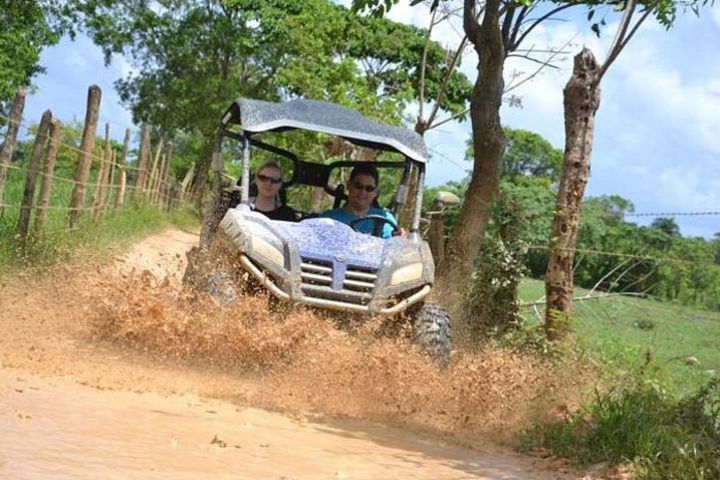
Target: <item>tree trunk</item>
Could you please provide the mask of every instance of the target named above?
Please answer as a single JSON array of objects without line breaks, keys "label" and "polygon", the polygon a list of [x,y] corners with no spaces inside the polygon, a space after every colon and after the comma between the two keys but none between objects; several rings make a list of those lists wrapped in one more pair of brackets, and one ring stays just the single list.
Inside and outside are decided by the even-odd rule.
[{"label": "tree trunk", "polygon": [[599,67],[591,51],[585,47],[574,59],[573,73],[564,90],[565,135],[566,139],[563,168],[561,174],[550,244],[550,255],[545,282],[547,301],[545,319],[545,328],[548,339],[553,340],[561,339],[569,330],[568,320],[572,312],[573,274],[574,254],[584,193],[589,176],[591,153],[594,134],[594,119],[600,100],[600,90],[598,84]]},{"label": "tree trunk", "polygon": [[469,277],[474,260],[482,243],[490,215],[492,204],[498,191],[502,157],[505,145],[505,139],[501,124],[499,112],[504,87],[503,72],[505,53],[497,12],[493,15],[490,11],[486,10],[483,22],[478,31],[477,41],[473,43],[478,55],[478,75],[471,96],[470,114],[471,118],[474,153],[473,172],[454,233],[447,246],[445,260],[440,271],[440,280],[443,285],[452,282],[456,287],[458,281],[463,282]]},{"label": "tree trunk", "polygon": [[21,123],[25,102],[27,92],[25,88],[20,88],[16,96],[11,111],[4,143],[0,152],[0,211],[2,211],[4,202],[4,193],[7,171],[9,165],[16,146],[19,127]]}]

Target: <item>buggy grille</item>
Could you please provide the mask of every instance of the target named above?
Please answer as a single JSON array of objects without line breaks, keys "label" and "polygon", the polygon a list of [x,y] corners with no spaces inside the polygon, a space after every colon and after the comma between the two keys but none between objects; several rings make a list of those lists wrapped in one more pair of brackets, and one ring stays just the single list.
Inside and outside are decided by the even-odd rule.
[{"label": "buggy grille", "polygon": [[303,294],[309,297],[343,302],[358,305],[366,305],[370,302],[377,279],[377,269],[348,264],[335,264],[331,261],[303,257],[300,267]]}]

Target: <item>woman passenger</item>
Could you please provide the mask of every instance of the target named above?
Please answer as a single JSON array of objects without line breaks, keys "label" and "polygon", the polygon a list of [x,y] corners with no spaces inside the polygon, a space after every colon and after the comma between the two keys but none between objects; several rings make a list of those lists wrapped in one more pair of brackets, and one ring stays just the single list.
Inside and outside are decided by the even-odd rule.
[{"label": "woman passenger", "polygon": [[272,220],[289,221],[297,221],[299,217],[298,213],[293,209],[282,203],[280,199],[279,192],[283,184],[282,172],[278,164],[273,161],[267,161],[255,172],[254,181],[257,187],[257,197],[250,197],[250,205],[253,210],[263,214]]}]

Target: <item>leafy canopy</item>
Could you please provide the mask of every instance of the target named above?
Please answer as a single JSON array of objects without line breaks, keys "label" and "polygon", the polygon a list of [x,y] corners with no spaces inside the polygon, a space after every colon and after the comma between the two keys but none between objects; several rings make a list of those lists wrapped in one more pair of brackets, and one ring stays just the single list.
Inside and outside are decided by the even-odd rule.
[{"label": "leafy canopy", "polygon": [[65,31],[72,33],[69,22],[72,10],[67,6],[57,6],[56,2],[33,0],[0,0],[0,80],[0,112],[14,97],[18,88],[30,86],[32,78],[45,70],[39,65],[40,53],[44,47],[56,44]]}]

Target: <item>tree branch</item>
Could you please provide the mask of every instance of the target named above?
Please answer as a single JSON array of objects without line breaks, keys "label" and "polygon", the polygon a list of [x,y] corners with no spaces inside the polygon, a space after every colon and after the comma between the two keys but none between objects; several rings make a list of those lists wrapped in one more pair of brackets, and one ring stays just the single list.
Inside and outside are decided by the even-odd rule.
[{"label": "tree branch", "polygon": [[463,27],[468,39],[473,45],[478,46],[480,39],[480,28],[477,16],[475,0],[464,0],[463,21]]},{"label": "tree branch", "polygon": [[640,26],[654,10],[654,7],[649,8],[643,12],[641,17],[627,34],[627,29],[629,25],[636,6],[635,0],[629,0],[626,9],[611,47],[607,58],[600,68],[593,85],[598,85],[606,72],[613,63],[624,48],[637,31]]},{"label": "tree branch", "polygon": [[461,42],[458,48],[455,52],[450,64],[448,66],[448,70],[440,85],[437,98],[432,110],[426,122],[429,130],[429,125],[431,125],[434,120],[441,105],[444,100],[444,95],[448,84],[465,47],[467,44],[468,38],[466,35]]},{"label": "tree branch", "polygon": [[511,45],[509,51],[515,50],[535,27],[547,19],[559,12],[577,5],[573,3],[568,3],[570,4],[565,4],[552,10],[546,14],[540,17],[531,24],[531,26],[526,29],[520,37],[515,43]]}]

